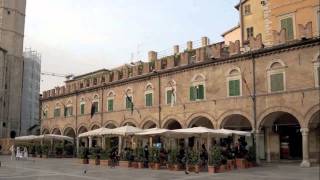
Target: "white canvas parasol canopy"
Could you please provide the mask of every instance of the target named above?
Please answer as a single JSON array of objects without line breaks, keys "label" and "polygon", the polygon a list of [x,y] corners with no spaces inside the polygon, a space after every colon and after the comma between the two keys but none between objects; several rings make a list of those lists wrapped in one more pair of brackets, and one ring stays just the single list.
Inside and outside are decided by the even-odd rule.
[{"label": "white canvas parasol canopy", "polygon": [[157,128],[151,128],[153,129],[148,129],[144,130],[141,132],[135,133],[135,135],[140,136],[168,136],[174,133],[175,132],[170,131],[172,130]]},{"label": "white canvas parasol canopy", "polygon": [[67,136],[51,134],[46,134],[42,135],[35,136],[35,135],[24,136],[16,137],[15,140],[18,141],[33,141],[50,140],[64,140],[69,141],[73,143],[73,138]]},{"label": "white canvas parasol canopy", "polygon": [[251,132],[243,131],[234,130],[224,129],[218,129],[217,131],[221,132],[222,133],[229,133],[233,135],[247,136],[251,136]]},{"label": "white canvas parasol canopy", "polygon": [[96,136],[101,136],[101,133],[106,130],[108,130],[108,128],[101,127],[103,128],[100,128],[93,130],[83,133],[79,134],[78,138],[79,137],[83,137]]},{"label": "white canvas parasol canopy", "polygon": [[180,129],[172,130],[173,133],[174,131],[174,135],[180,137],[184,137],[201,136],[205,137],[212,136],[228,136],[232,134],[230,132],[226,132],[220,131],[214,129],[210,129],[205,127],[194,127],[192,128]]},{"label": "white canvas parasol canopy", "polygon": [[108,137],[117,136],[129,136],[134,135],[134,134],[142,131],[142,129],[135,127],[127,125],[125,126],[124,126],[112,129],[106,129],[101,132],[100,135],[105,136],[110,136]]}]

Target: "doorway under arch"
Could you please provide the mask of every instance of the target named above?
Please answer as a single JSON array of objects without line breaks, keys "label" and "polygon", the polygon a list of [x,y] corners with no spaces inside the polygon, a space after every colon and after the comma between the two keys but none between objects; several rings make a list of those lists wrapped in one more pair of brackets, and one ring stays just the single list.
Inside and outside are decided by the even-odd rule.
[{"label": "doorway under arch", "polygon": [[195,127],[204,127],[212,129],[214,128],[214,126],[210,120],[210,119],[207,118],[202,116],[200,116],[195,118],[189,123],[188,127],[190,128]]},{"label": "doorway under arch", "polygon": [[221,123],[220,128],[235,130],[250,131],[252,130],[252,126],[250,122],[245,116],[238,114],[233,114],[224,118]]},{"label": "doorway under arch", "polygon": [[178,121],[174,119],[169,119],[171,120],[168,120],[164,126],[164,128],[171,130],[177,129],[181,129],[182,127],[182,126]]}]

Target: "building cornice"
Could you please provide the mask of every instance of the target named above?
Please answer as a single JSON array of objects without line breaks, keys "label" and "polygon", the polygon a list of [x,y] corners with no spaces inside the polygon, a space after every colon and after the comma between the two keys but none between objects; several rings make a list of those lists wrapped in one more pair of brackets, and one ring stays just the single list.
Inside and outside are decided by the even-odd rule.
[{"label": "building cornice", "polygon": [[213,59],[213,58],[208,59],[203,62],[190,64],[162,70],[155,71],[147,74],[135,76],[129,78],[107,83],[93,87],[85,89],[77,90],[74,92],[62,95],[54,96],[39,100],[43,102],[51,100],[62,98],[90,92],[97,91],[103,89],[107,89],[119,86],[128,84],[152,79],[159,76],[161,77],[183,72],[187,71],[201,68],[211,66],[219,65],[238,61],[249,60],[253,58],[256,58],[284,52],[303,48],[312,47],[320,44],[320,38],[318,37],[305,40],[300,40],[292,41],[287,43],[265,48],[260,49],[246,52],[246,53],[234,55],[226,58]]}]

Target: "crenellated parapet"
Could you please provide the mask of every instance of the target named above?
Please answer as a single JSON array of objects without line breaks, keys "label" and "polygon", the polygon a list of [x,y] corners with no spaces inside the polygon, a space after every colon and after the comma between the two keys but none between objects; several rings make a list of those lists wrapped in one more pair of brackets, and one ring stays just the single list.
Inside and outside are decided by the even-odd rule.
[{"label": "crenellated parapet", "polygon": [[[140,61],[124,65],[111,70],[104,69],[78,76],[75,77],[71,80],[66,81],[66,85],[61,87],[56,87],[53,89],[43,92],[42,97],[44,99],[63,95],[67,95],[72,93],[90,88],[105,86],[112,83],[122,80],[129,80],[132,78],[139,76],[145,76],[155,72],[159,72],[189,65],[194,64],[220,60],[231,58],[233,56],[240,55],[249,51],[254,51],[265,48],[264,47],[261,34],[259,34],[255,37],[250,37],[246,44],[242,48],[240,41],[231,42],[227,45],[221,42],[210,44],[208,37],[201,37],[200,46],[194,49],[194,44],[191,40],[186,43],[186,49],[180,51],[179,45],[173,45],[173,54],[159,58],[157,51],[148,51],[148,61],[146,62]],[[299,25],[297,34],[299,39],[305,39],[312,38],[312,23],[309,22],[305,25]],[[288,42],[285,28],[280,31],[281,32],[273,31],[273,46],[284,44]]]}]

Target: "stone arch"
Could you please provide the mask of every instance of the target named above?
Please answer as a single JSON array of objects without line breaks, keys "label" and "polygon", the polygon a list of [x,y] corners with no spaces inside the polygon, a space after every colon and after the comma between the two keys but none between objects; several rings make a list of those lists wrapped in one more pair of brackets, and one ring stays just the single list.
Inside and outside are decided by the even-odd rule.
[{"label": "stone arch", "polygon": [[51,134],[61,135],[61,130],[58,128],[53,128],[51,132]]},{"label": "stone arch", "polygon": [[[316,105],[309,109],[305,115],[303,126],[304,127],[309,128],[313,126],[313,124],[318,123],[320,122],[319,118],[320,118],[320,104]],[[318,120],[319,122],[314,122],[314,120]]]},{"label": "stone arch", "polygon": [[63,132],[63,135],[68,136],[74,138],[76,137],[76,133],[74,129],[71,127],[66,127]]},{"label": "stone arch", "polygon": [[221,115],[219,116],[217,124],[217,128],[221,128],[225,127],[226,123],[230,123],[228,122],[233,121],[237,122],[237,121],[232,119],[239,117],[241,121],[239,123],[243,122],[242,120],[246,121],[247,119],[248,123],[244,122],[244,125],[249,126],[249,124],[251,128],[254,129],[254,125],[252,120],[251,119],[249,114],[243,111],[239,110],[230,110],[225,112]]},{"label": "stone arch", "polygon": [[90,130],[100,129],[99,128],[101,127],[97,124],[93,124],[90,126]]},{"label": "stone arch", "polygon": [[104,123],[103,127],[108,128],[112,128],[110,129],[114,128],[119,127],[119,125],[116,121],[110,120],[109,120],[105,123]]},{"label": "stone arch", "polygon": [[[139,125],[139,127],[143,129],[147,128],[147,129],[151,127],[149,126],[153,126],[152,129],[153,128],[157,127],[158,127],[158,125],[157,121],[154,117],[150,116],[147,116],[147,117],[143,119],[143,120]],[[154,127],[155,126],[154,125],[156,126]]]},{"label": "stone arch", "polygon": [[175,129],[179,129],[183,128],[182,124],[178,121],[175,119],[168,119],[164,124],[163,128],[169,129],[171,130]]},{"label": "stone arch", "polygon": [[81,126],[78,128],[78,132],[77,130],[78,134],[80,134],[88,131],[88,130],[86,126]]},{"label": "stone arch", "polygon": [[165,117],[164,117],[161,124],[161,128],[164,128],[167,124],[167,122],[173,119],[174,120],[178,121],[181,125],[182,127],[186,127],[186,124],[184,124],[182,119],[180,117],[173,115],[169,115]]},{"label": "stone arch", "polygon": [[133,119],[129,119],[122,121],[120,124],[120,126],[130,125],[131,126],[138,127],[138,123]]},{"label": "stone arch", "polygon": [[236,66],[233,66],[229,68],[226,74],[226,76],[239,75],[241,74],[241,69],[240,68]]},{"label": "stone arch", "polygon": [[[194,113],[188,117],[186,122],[187,126],[187,127],[204,126],[204,127],[208,126],[208,128],[214,128],[215,126],[215,121],[213,117],[209,114],[205,113]],[[204,122],[201,122],[202,121]]]},{"label": "stone arch", "polygon": [[[272,60],[272,61],[268,63],[267,70],[273,69],[276,68],[281,68],[286,67],[286,65],[282,60],[278,59],[276,59]],[[279,66],[281,67],[278,67],[277,64],[281,65]],[[273,67],[276,65],[277,67]]]},{"label": "stone arch", "polygon": [[263,124],[266,116],[270,114],[276,112],[282,112],[290,114],[295,117],[298,121],[301,127],[302,127],[303,123],[303,117],[299,112],[292,108],[290,108],[283,106],[279,106],[275,107],[271,107],[266,109],[257,116],[257,125],[258,129],[261,129]]},{"label": "stone arch", "polygon": [[45,128],[43,129],[41,134],[50,134],[50,133],[49,129]]},{"label": "stone arch", "polygon": [[191,82],[199,82],[200,81],[201,82],[206,80],[206,79],[205,75],[204,75],[200,73],[199,73],[195,75],[194,75],[192,79],[191,78]]}]

